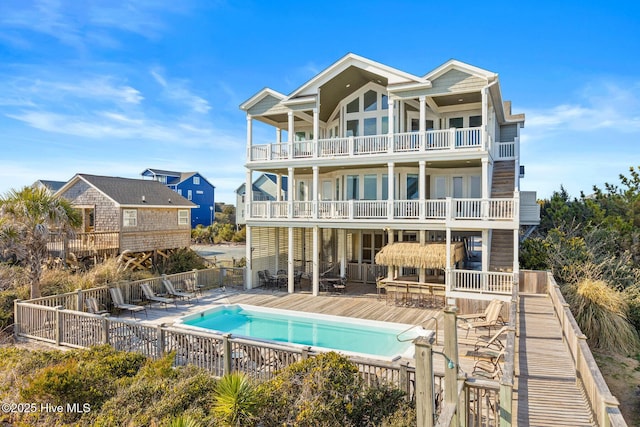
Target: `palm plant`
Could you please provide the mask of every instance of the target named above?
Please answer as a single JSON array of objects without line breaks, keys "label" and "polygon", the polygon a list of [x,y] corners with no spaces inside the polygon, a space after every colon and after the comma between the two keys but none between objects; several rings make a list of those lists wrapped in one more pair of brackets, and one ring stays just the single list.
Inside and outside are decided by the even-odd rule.
[{"label": "palm plant", "polygon": [[53,230],[69,234],[82,223],[81,215],[75,210],[67,200],[51,194],[44,188],[35,189],[30,187],[24,187],[21,191],[11,190],[0,198],[0,241],[6,252],[14,255],[19,260],[24,262],[28,270],[31,284],[31,298],[36,298],[40,296],[40,281],[42,274],[42,267],[48,257],[48,247],[49,233]]},{"label": "palm plant", "polygon": [[222,377],[219,381],[216,388],[215,401],[213,411],[217,419],[229,426],[243,426],[250,425],[255,420],[256,412],[260,404],[257,389],[246,375],[235,372]]}]

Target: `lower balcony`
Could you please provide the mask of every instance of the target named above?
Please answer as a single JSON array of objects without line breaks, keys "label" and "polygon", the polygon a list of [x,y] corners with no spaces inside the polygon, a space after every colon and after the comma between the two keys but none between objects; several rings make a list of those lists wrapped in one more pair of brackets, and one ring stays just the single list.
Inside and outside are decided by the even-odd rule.
[{"label": "lower balcony", "polygon": [[517,199],[510,198],[470,199],[447,198],[438,200],[360,200],[338,201],[292,201],[255,201],[251,203],[249,220],[254,219],[283,219],[352,220],[405,220],[409,219],[424,220],[474,220],[513,221],[517,219],[519,212]]}]

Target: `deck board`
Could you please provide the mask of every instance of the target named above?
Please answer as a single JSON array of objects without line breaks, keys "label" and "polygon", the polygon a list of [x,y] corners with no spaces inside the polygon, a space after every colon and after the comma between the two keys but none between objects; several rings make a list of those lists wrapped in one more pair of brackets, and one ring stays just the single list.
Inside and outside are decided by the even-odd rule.
[{"label": "deck board", "polygon": [[520,294],[520,302],[518,347],[516,354],[516,373],[513,404],[513,411],[516,415],[515,426],[595,426],[589,406],[583,393],[578,385],[572,358],[562,338],[560,325],[548,296],[539,294]]}]

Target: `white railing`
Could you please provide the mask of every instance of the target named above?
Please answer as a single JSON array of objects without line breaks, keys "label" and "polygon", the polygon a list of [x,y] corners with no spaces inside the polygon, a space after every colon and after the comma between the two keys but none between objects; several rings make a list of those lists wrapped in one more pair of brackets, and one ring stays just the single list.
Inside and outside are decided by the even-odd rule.
[{"label": "white railing", "polygon": [[456,291],[477,293],[481,294],[486,293],[490,294],[511,295],[513,289],[514,277],[514,273],[492,272],[486,272],[466,270],[452,270],[451,290]]},{"label": "white railing", "polygon": [[497,151],[497,160],[505,160],[514,159],[516,155],[515,150],[515,142],[498,142],[496,147]]},{"label": "white railing", "polygon": [[[513,221],[522,212],[519,208],[517,199],[456,199],[449,198],[442,200],[396,200],[390,205],[388,200],[360,200],[338,201],[296,201],[292,203],[292,218],[302,218],[307,219],[314,218],[317,211],[317,218],[322,220],[343,219],[416,219],[460,221],[464,220]],[[250,210],[251,216],[247,219],[285,219],[289,217],[289,201],[253,201]]]},{"label": "white railing", "polygon": [[[256,145],[252,145],[248,151],[249,161],[276,161],[288,159],[322,158],[345,157],[394,153],[402,154],[435,150],[454,150],[472,148],[488,148],[488,141],[484,142],[485,134],[481,127],[455,129],[433,130],[422,132],[415,132],[395,133],[390,138],[389,134],[337,138]],[[502,152],[509,155],[509,150],[515,154],[515,143],[498,143],[498,154],[500,158]],[[510,148],[505,144],[511,144]],[[393,143],[389,146],[391,139]]]}]

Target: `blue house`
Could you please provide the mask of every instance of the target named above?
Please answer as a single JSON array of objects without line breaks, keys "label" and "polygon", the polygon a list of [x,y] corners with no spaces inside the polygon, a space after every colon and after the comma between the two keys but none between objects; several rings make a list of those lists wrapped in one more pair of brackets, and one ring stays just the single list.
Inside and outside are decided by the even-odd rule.
[{"label": "blue house", "polygon": [[150,168],[143,171],[141,175],[145,178],[150,178],[163,184],[194,203],[198,207],[191,209],[191,223],[192,229],[198,225],[208,226],[213,224],[215,216],[215,186],[212,184],[198,172],[180,172],[155,169]]}]

